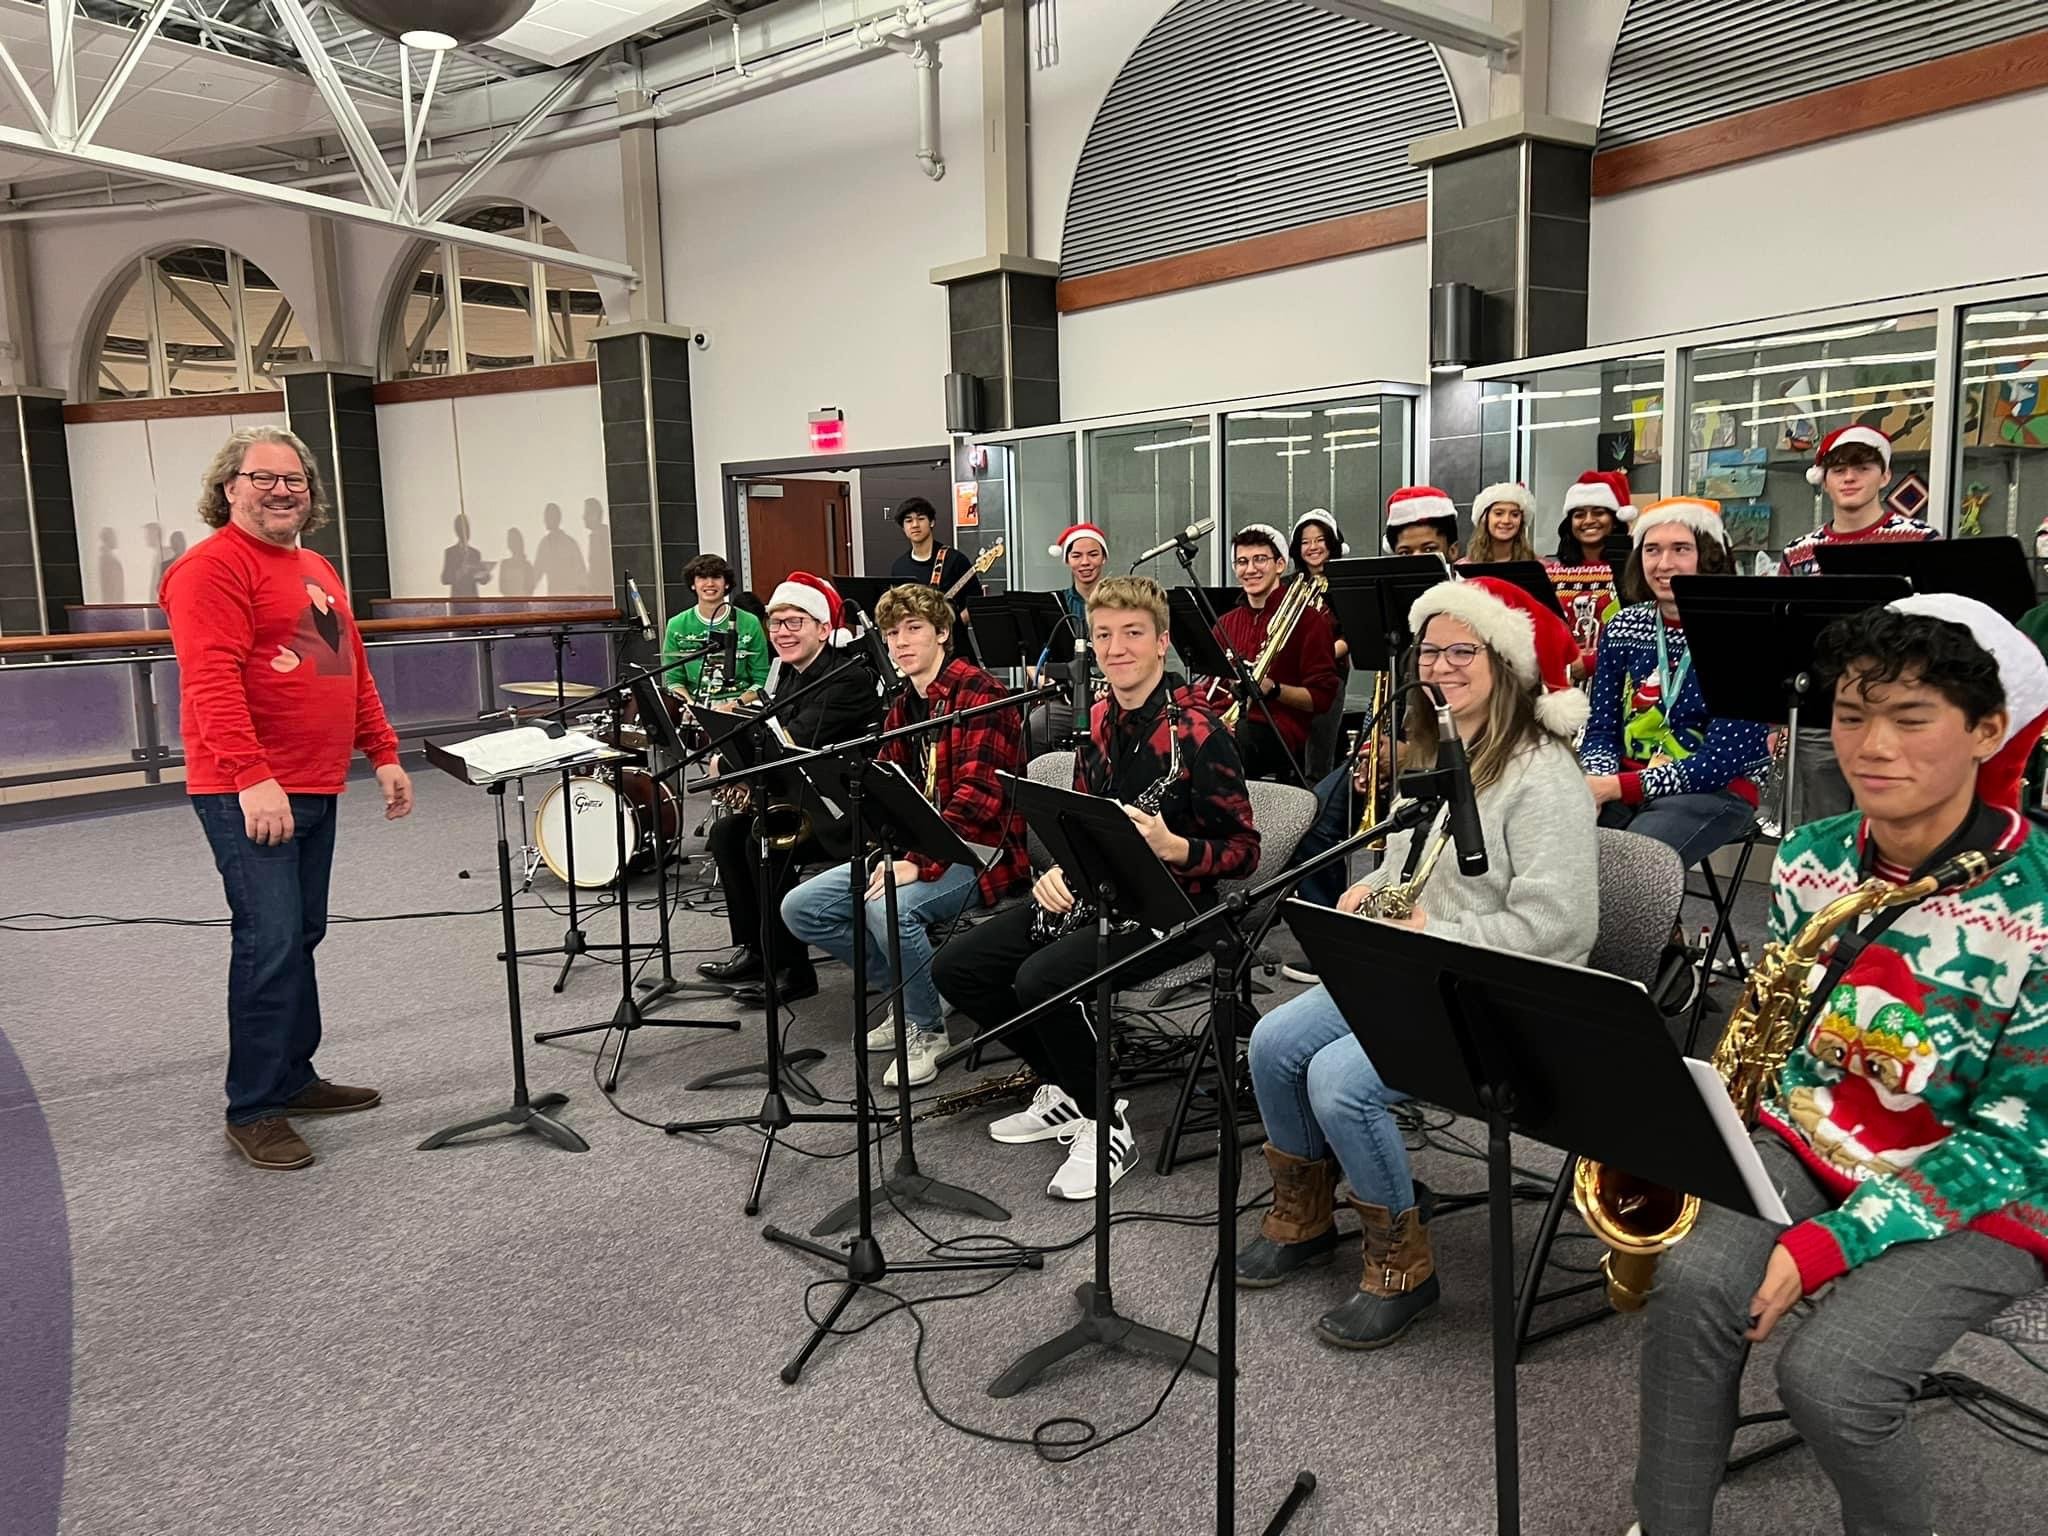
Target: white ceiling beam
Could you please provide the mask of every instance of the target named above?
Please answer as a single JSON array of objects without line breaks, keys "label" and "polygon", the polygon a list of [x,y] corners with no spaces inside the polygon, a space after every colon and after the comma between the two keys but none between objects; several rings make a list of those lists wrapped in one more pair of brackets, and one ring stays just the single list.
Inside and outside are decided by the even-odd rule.
[{"label": "white ceiling beam", "polygon": [[[406,115],[406,133],[402,172],[398,180],[395,207],[406,209],[417,215],[418,211],[415,188],[415,171],[418,155],[446,50],[434,49],[426,78],[415,110],[409,109]],[[401,86],[409,101],[410,66],[406,61],[411,50],[401,42]]]},{"label": "white ceiling beam", "polygon": [[90,142],[104,121],[136,67],[151,44],[176,0],[154,0],[141,26],[130,38],[113,71],[98,95],[76,135],[78,142]]},{"label": "white ceiling beam", "polygon": [[[565,100],[583,86],[606,55],[603,51],[589,56],[573,71],[564,76],[551,91],[533,106],[523,118],[498,140],[457,181],[434,200],[423,216],[428,221],[439,219],[466,197],[477,184],[515,149]],[[409,150],[407,158],[407,182],[411,182],[413,157]]]},{"label": "white ceiling beam", "polygon": [[1303,0],[1308,5],[1350,19],[1364,21],[1388,31],[1408,36],[1450,51],[1481,56],[1498,66],[1514,56],[1520,46],[1518,38],[1488,23],[1425,0]]},{"label": "white ceiling beam", "polygon": [[530,261],[543,261],[631,283],[638,282],[633,267],[614,260],[452,224],[411,219],[386,208],[335,197],[301,188],[234,175],[205,167],[95,144],[63,146],[27,130],[0,124],[0,147],[96,170],[140,176],[209,193],[222,193],[243,201],[263,203],[474,249],[493,251]]},{"label": "white ceiling beam", "polygon": [[0,42],[0,64],[15,95],[30,117],[40,138],[46,142],[55,142],[49,119],[11,53],[4,44]]},{"label": "white ceiling beam", "polygon": [[77,80],[73,47],[74,0],[44,0],[52,81],[52,100],[48,114],[52,132],[62,141],[71,141],[78,133],[78,103]]},{"label": "white ceiling beam", "polygon": [[398,184],[352,98],[299,0],[270,0],[289,34],[307,71],[330,110],[368,197],[396,213],[399,207]]}]

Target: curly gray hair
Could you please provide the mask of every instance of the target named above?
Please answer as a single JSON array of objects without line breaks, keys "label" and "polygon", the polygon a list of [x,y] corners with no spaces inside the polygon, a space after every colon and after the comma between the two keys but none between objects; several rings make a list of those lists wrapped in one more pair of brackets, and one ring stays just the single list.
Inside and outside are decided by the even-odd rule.
[{"label": "curly gray hair", "polygon": [[230,515],[225,486],[240,471],[249,446],[258,443],[274,443],[291,448],[299,458],[308,479],[309,511],[299,530],[302,535],[322,528],[329,519],[329,508],[319,465],[305,441],[284,427],[261,425],[238,428],[228,437],[203,474],[197,515],[210,527],[217,529],[227,524]]}]

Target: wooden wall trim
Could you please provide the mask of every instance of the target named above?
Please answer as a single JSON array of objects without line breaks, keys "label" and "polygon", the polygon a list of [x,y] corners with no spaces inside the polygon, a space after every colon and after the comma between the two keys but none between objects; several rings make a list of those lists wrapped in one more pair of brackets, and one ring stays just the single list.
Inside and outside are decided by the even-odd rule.
[{"label": "wooden wall trim", "polygon": [[1353,254],[1423,240],[1427,229],[1426,200],[1416,201],[1062,281],[1056,286],[1059,312],[1071,313]]},{"label": "wooden wall trim", "polygon": [[[614,624],[623,617],[616,607],[582,609],[541,610],[505,615],[449,615],[359,620],[358,627],[364,636],[493,630],[544,632],[567,626],[589,626]],[[0,637],[0,657],[111,650],[126,650],[168,645],[172,637],[167,629],[92,632],[42,636]]]},{"label": "wooden wall trim", "polygon": [[285,413],[286,407],[284,392],[277,390],[159,398],[112,400],[65,404],[63,414],[66,424],[73,424],[205,417],[262,412]]},{"label": "wooden wall trim", "polygon": [[372,401],[379,405],[535,391],[597,384],[598,376],[595,360],[495,370],[431,378],[388,381],[374,385]]},{"label": "wooden wall trim", "polygon": [[1592,192],[1597,198],[1665,182],[1790,150],[2048,87],[2048,32],[2036,32],[1759,108],[1646,141],[1598,153],[1593,159]]}]

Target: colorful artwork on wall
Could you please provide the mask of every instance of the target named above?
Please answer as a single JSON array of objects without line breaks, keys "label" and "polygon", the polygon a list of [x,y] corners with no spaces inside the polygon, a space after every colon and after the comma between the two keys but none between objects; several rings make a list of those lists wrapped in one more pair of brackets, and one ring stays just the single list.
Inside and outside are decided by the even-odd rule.
[{"label": "colorful artwork on wall", "polygon": [[1770,503],[1761,499],[1723,500],[1723,524],[1729,536],[1731,551],[1763,550],[1769,546],[1772,511]]},{"label": "colorful artwork on wall", "polygon": [[1924,518],[1931,499],[1928,481],[1919,472],[1907,472],[1892,485],[1885,498],[1885,505],[1889,511],[1911,518]]}]

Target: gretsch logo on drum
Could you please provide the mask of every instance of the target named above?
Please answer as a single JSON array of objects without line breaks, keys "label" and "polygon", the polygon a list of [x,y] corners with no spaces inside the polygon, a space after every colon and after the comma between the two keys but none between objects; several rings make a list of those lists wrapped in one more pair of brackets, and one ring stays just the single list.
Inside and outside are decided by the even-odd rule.
[{"label": "gretsch logo on drum", "polygon": [[599,811],[604,809],[604,801],[584,790],[576,790],[572,799],[572,808],[575,813],[581,813],[589,811]]}]

